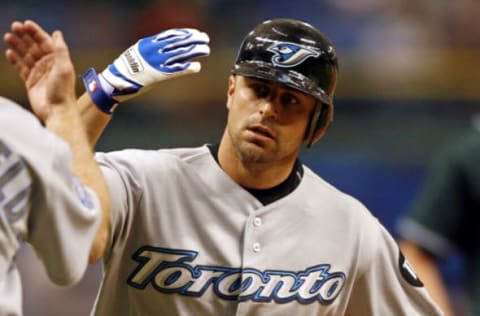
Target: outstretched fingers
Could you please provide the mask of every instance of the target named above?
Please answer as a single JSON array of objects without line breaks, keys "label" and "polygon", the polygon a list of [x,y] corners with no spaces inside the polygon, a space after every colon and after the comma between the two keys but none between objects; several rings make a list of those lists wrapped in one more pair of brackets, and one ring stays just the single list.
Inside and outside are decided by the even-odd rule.
[{"label": "outstretched fingers", "polygon": [[26,43],[30,43],[29,44],[33,50],[30,52],[35,59],[41,58],[44,55],[52,52],[54,48],[54,44],[51,36],[42,28],[35,22],[27,19],[24,23],[24,28],[26,33],[25,36]]},{"label": "outstretched fingers", "polygon": [[[22,56],[24,56],[26,49],[19,37],[14,33],[8,32],[4,34],[3,40],[6,44],[10,46],[5,52],[5,56],[8,62],[16,69],[20,76],[24,79],[28,76],[28,70],[24,63]],[[17,30],[21,29],[22,24],[16,21],[12,23],[11,30],[15,29]]]},{"label": "outstretched fingers", "polygon": [[15,51],[18,57],[25,60],[29,64],[35,60],[32,57],[32,51],[38,50],[35,43],[27,32],[23,22],[14,21],[11,25],[11,31],[4,36],[4,40],[9,46],[10,44],[11,49]]},{"label": "outstretched fingers", "polygon": [[15,50],[11,49],[7,49],[5,53],[5,56],[7,60],[15,69],[19,75],[25,82],[28,77],[30,72],[31,68],[25,65],[23,61],[16,52]]},{"label": "outstretched fingers", "polygon": [[53,42],[51,38],[39,25],[32,21],[28,20],[24,22],[16,21],[11,24],[11,31],[6,33],[4,36],[4,42],[11,47],[4,53],[7,59],[15,68],[21,77],[25,80],[28,76],[30,71],[40,59],[50,54],[53,50]]}]

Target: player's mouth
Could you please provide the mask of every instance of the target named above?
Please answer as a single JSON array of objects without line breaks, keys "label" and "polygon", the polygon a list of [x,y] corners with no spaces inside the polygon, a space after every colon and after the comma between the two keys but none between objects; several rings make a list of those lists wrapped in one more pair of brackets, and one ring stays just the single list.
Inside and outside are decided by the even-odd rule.
[{"label": "player's mouth", "polygon": [[275,139],[273,132],[267,127],[263,125],[255,124],[256,125],[251,125],[246,129],[251,132],[255,135],[255,137],[263,138],[267,138],[272,140],[276,140]]}]

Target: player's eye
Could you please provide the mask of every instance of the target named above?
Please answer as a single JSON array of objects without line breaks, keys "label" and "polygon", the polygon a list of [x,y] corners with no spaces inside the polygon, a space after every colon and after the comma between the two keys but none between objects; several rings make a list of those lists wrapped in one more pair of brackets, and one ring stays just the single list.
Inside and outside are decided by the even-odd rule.
[{"label": "player's eye", "polygon": [[294,94],[290,93],[286,92],[288,93],[283,93],[280,98],[281,102],[282,105],[285,106],[296,105],[300,102],[298,99]]},{"label": "player's eye", "polygon": [[250,90],[251,88],[256,97],[261,99],[270,97],[271,91],[271,87],[266,84],[259,82],[255,82],[251,84],[250,85]]}]

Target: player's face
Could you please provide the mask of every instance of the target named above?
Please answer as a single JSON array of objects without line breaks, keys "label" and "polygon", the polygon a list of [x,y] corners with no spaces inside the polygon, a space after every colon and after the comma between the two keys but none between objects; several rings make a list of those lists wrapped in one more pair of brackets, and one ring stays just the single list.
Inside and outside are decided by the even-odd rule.
[{"label": "player's face", "polygon": [[296,158],[303,143],[305,132],[316,102],[313,97],[282,84],[241,76],[230,76],[229,83],[227,106],[229,110],[227,132],[233,146],[244,162],[266,162],[271,163],[277,160],[291,161]]}]

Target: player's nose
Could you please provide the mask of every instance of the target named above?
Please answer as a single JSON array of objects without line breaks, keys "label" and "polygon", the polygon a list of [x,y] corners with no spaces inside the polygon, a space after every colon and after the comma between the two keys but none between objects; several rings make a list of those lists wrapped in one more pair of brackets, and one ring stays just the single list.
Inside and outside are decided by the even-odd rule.
[{"label": "player's nose", "polygon": [[278,114],[278,108],[273,98],[269,98],[267,99],[263,99],[260,104],[259,107],[259,111],[262,116],[269,118],[276,118]]}]

